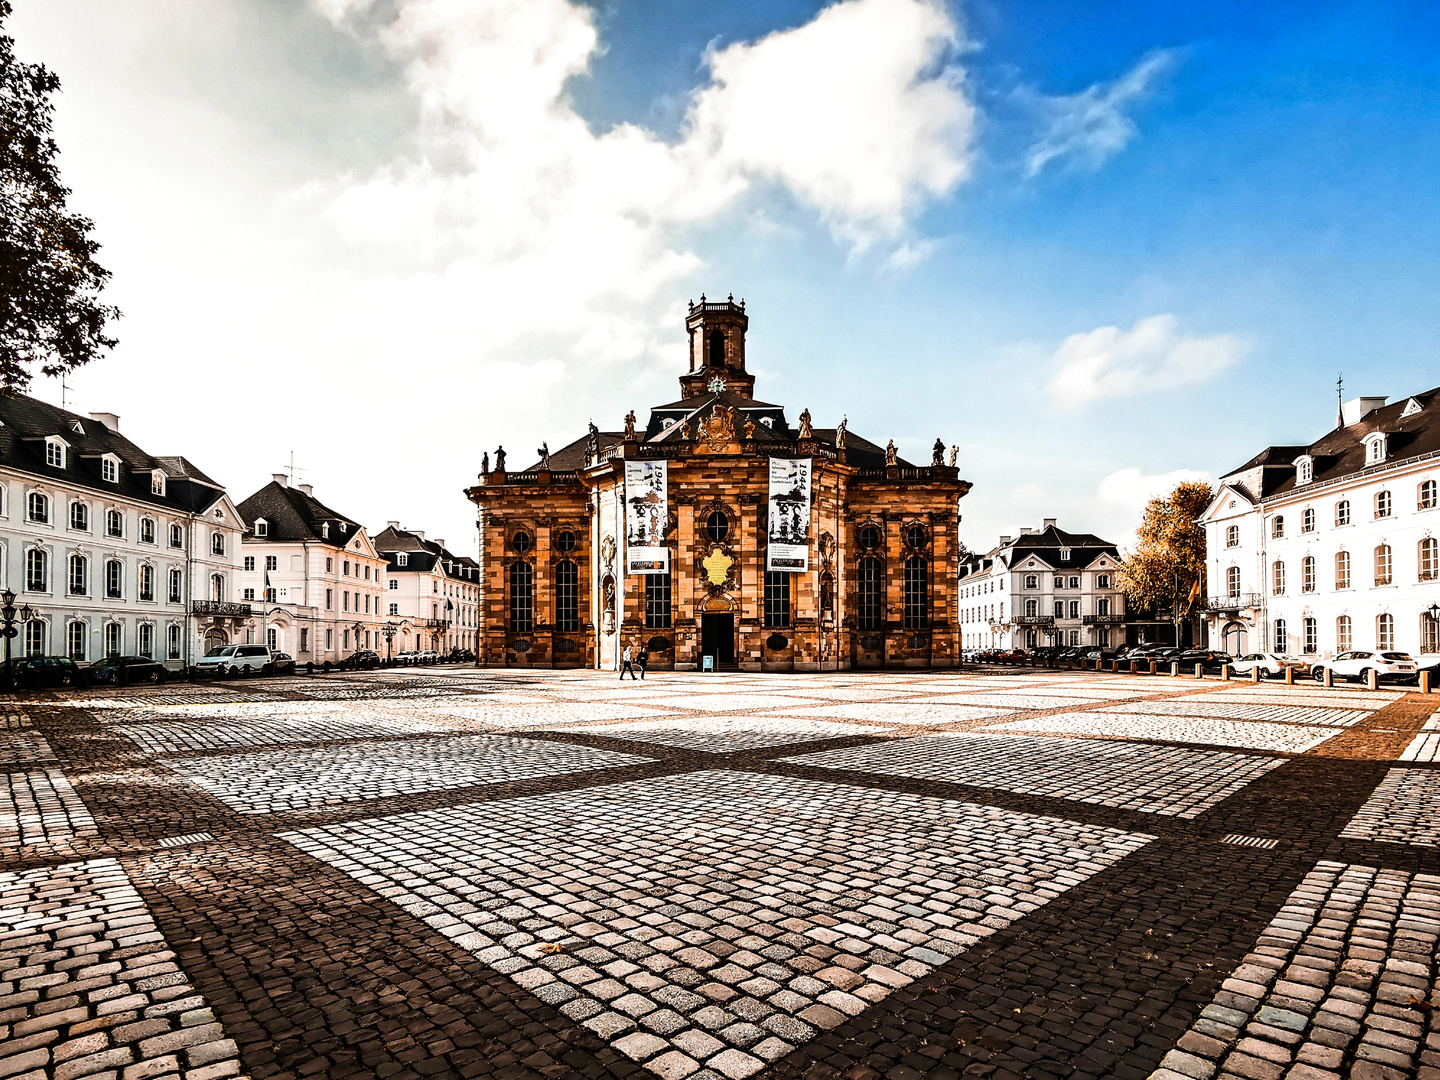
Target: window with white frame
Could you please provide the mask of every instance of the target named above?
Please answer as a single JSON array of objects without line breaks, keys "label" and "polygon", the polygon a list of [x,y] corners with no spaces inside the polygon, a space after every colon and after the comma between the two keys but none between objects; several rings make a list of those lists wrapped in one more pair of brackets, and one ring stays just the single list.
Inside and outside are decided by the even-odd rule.
[{"label": "window with white frame", "polygon": [[391,603],[389,606],[389,616],[398,616],[398,603]]},{"label": "window with white frame", "polygon": [[1069,601],[1069,619],[1075,619],[1080,617],[1080,605],[1079,601]]},{"label": "window with white frame", "polygon": [[123,626],[117,622],[107,622],[104,628],[104,652],[107,657],[121,654],[123,643]]},{"label": "window with white frame", "polygon": [[1437,483],[1433,480],[1427,480],[1420,483],[1417,490],[1417,509],[1422,510],[1435,508],[1437,504]]},{"label": "window with white frame", "polygon": [[211,587],[211,600],[222,603],[225,599],[225,579],[223,575],[217,574],[213,574],[210,579]]},{"label": "window with white frame", "polygon": [[408,566],[408,554],[404,552],[401,552],[396,554],[396,566]]},{"label": "window with white frame", "polygon": [[1284,654],[1287,650],[1288,644],[1287,622],[1282,618],[1279,618],[1274,621],[1273,646],[1274,650],[1278,653]]},{"label": "window with white frame", "polygon": [[1350,524],[1351,516],[1351,509],[1349,500],[1341,500],[1336,504],[1335,513],[1335,522],[1336,526],[1345,526]]},{"label": "window with white frame", "polygon": [[1054,578],[1054,589],[1063,589],[1065,586],[1065,580],[1063,576],[1057,575]]},{"label": "window with white frame", "polygon": [[24,644],[26,657],[38,657],[46,654],[46,634],[47,624],[42,620],[29,620],[25,625]]},{"label": "window with white frame", "polygon": [[141,543],[152,544],[156,543],[156,523],[153,519],[146,517],[141,517],[139,525],[139,540]]},{"label": "window with white frame", "polygon": [[268,537],[268,523],[263,519],[257,519],[254,525],[254,535],[257,537]]},{"label": "window with white frame", "polygon": [[165,494],[165,486],[166,476],[161,470],[154,470],[152,473],[152,483],[151,490],[153,495],[162,496]]},{"label": "window with white frame", "polygon": [[137,653],[141,656],[152,659],[154,654],[154,625],[149,623],[141,623],[137,629]]},{"label": "window with white frame", "polygon": [[256,558],[253,556],[243,556],[243,570],[247,572],[253,572],[256,567]]},{"label": "window with white frame", "polygon": [[27,498],[27,517],[30,522],[41,524],[49,524],[49,496],[39,492],[30,492]]},{"label": "window with white frame", "polygon": [[1313,479],[1313,460],[1308,457],[1302,457],[1296,461],[1297,477],[1297,484],[1301,485],[1310,483]]},{"label": "window with white frame", "polygon": [[268,571],[276,571],[278,568],[278,556],[274,555],[266,555],[265,569]]},{"label": "window with white frame", "polygon": [[1235,547],[1239,546],[1240,538],[1240,531],[1238,525],[1229,525],[1226,530],[1226,547]]},{"label": "window with white frame", "polygon": [[1024,579],[1024,588],[1029,589],[1033,589],[1038,588],[1039,575],[1026,575]]},{"label": "window with white frame", "polygon": [[1307,654],[1313,654],[1318,652],[1318,621],[1312,617],[1304,617],[1303,622],[1303,651]]},{"label": "window with white frame", "polygon": [[1240,568],[1232,566],[1227,569],[1227,592],[1228,596],[1233,598],[1240,596],[1241,573]]},{"label": "window with white frame", "polygon": [[109,509],[106,513],[106,535],[110,537],[122,538],[124,534],[124,520],[123,515],[119,510]]},{"label": "window with white frame", "polygon": [[1283,538],[1285,534],[1284,515],[1276,515],[1272,518],[1271,527],[1271,532],[1272,538]]},{"label": "window with white frame", "polygon": [[48,592],[48,555],[42,548],[31,548],[26,553],[26,570],[25,581],[26,591],[33,592]]},{"label": "window with white frame", "polygon": [[1302,560],[1302,591],[1309,593],[1316,591],[1316,563],[1314,557],[1308,556]]},{"label": "window with white frame", "polygon": [[1341,551],[1335,555],[1335,589],[1344,590],[1351,588],[1351,558],[1349,552]]},{"label": "window with white frame", "polygon": [[89,531],[89,524],[88,506],[85,502],[75,501],[70,504],[70,528],[79,531]]},{"label": "window with white frame", "polygon": [[167,598],[169,603],[181,603],[183,599],[183,572],[178,568],[171,568],[168,574],[168,591]]},{"label": "window with white frame", "polygon": [[169,547],[178,549],[183,548],[183,532],[182,528],[179,524],[173,523],[169,527]]},{"label": "window with white frame", "polygon": [[1381,544],[1376,547],[1374,552],[1375,564],[1374,582],[1376,586],[1387,586],[1393,583],[1393,553],[1389,544]]},{"label": "window with white frame", "polygon": [[46,440],[46,462],[48,466],[65,469],[65,444],[59,439],[52,438]]},{"label": "window with white frame", "polygon": [[71,661],[82,662],[86,659],[88,640],[88,625],[81,621],[72,621],[67,624],[66,631],[66,654]]},{"label": "window with white frame", "polygon": [[1366,465],[1372,465],[1385,462],[1387,454],[1386,446],[1387,436],[1381,432],[1373,432],[1365,437],[1363,441],[1366,447]]},{"label": "window with white frame", "polygon": [[225,534],[219,531],[215,531],[212,535],[212,541],[211,545],[212,555],[221,556],[225,555]]},{"label": "window with white frame", "polygon": [[1064,601],[1056,600],[1053,604],[1053,616],[1058,619],[1064,617]]},{"label": "window with white frame", "polygon": [[180,626],[171,624],[167,629],[167,659],[178,660],[182,658],[182,632]]},{"label": "window with white frame", "polygon": [[1387,518],[1391,516],[1392,510],[1392,500],[1391,493],[1387,490],[1383,490],[1375,494],[1375,518]]},{"label": "window with white frame", "polygon": [[1386,613],[1377,616],[1377,628],[1376,635],[1377,649],[1381,651],[1391,650],[1395,649],[1394,620],[1393,615]]},{"label": "window with white frame", "polygon": [[1306,508],[1302,513],[1302,520],[1301,531],[1305,533],[1314,532],[1316,527],[1316,516],[1313,508]]},{"label": "window with white frame", "polygon": [[154,602],[154,567],[149,565],[141,565],[139,569],[138,582],[138,600]]},{"label": "window with white frame", "polygon": [[69,557],[68,591],[69,595],[80,596],[88,595],[88,558],[82,554],[74,553]]},{"label": "window with white frame", "polygon": [[105,562],[105,592],[107,598],[123,598],[123,565],[117,560],[112,559]]},{"label": "window with white frame", "polygon": [[387,587],[391,590],[397,590],[399,584],[398,579],[390,579]]},{"label": "window with white frame", "polygon": [[118,459],[112,456],[106,456],[102,458],[101,467],[102,478],[105,482],[114,483],[118,483],[118,478],[119,466]]},{"label": "window with white frame", "polygon": [[247,601],[253,601],[255,598],[255,588],[242,588],[242,600]]},{"label": "window with white frame", "polygon": [[1285,566],[1283,561],[1277,561],[1272,564],[1272,592],[1276,595],[1282,595],[1285,591]]},{"label": "window with white frame", "polygon": [[1348,615],[1337,616],[1336,625],[1336,647],[1338,652],[1343,652],[1351,649],[1353,640],[1352,621]]},{"label": "window with white frame", "polygon": [[1110,575],[1106,574],[1099,574],[1096,579],[1096,587],[1102,589],[1107,589],[1111,587],[1111,582]]},{"label": "window with white frame", "polygon": [[1420,581],[1434,581],[1440,574],[1440,543],[1433,537],[1425,537],[1418,544],[1418,575]]}]

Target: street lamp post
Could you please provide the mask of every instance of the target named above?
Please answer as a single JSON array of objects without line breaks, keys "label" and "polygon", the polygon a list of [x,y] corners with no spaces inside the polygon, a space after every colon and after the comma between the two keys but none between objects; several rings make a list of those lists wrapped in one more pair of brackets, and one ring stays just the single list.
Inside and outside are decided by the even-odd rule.
[{"label": "street lamp post", "polygon": [[3,635],[5,652],[4,678],[7,688],[12,684],[12,651],[11,640],[19,634],[16,622],[17,610],[14,605],[16,597],[14,592],[8,588],[0,592],[0,619],[4,619],[0,626],[0,635]]},{"label": "street lamp post", "polygon": [[393,662],[393,641],[399,628],[396,624],[388,622],[383,625],[382,630],[387,646],[387,664]]},{"label": "street lamp post", "polygon": [[[1440,637],[1440,603],[1433,603],[1426,611],[1432,623],[1432,642]],[[1440,641],[1436,641],[1437,648],[1440,648]],[[1424,644],[1422,641],[1422,653]]]}]

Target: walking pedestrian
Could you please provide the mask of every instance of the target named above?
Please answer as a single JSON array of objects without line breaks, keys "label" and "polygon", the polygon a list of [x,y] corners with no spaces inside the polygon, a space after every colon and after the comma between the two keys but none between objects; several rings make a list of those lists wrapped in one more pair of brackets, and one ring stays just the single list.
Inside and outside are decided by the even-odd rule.
[{"label": "walking pedestrian", "polygon": [[640,679],[644,681],[648,665],[648,660],[649,656],[647,647],[643,644],[638,653],[637,660],[640,673]]},{"label": "walking pedestrian", "polygon": [[622,682],[624,675],[628,670],[631,675],[633,682],[636,678],[635,671],[633,666],[632,657],[632,648],[628,645],[624,647],[622,654],[622,665],[619,677]]}]

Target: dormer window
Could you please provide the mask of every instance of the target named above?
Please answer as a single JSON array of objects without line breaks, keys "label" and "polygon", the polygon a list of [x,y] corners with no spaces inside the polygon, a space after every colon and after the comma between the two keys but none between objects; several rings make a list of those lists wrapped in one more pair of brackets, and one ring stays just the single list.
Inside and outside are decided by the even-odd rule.
[{"label": "dormer window", "polygon": [[338,522],[339,531],[344,535],[347,531],[347,523],[343,522]]},{"label": "dormer window", "polygon": [[321,523],[321,534],[323,539],[329,539],[329,522]]},{"label": "dormer window", "polygon": [[1067,548],[1062,548],[1059,552],[1059,559],[1063,562],[1068,562],[1071,558],[1071,549]]},{"label": "dormer window", "polygon": [[254,535],[258,538],[268,537],[268,523],[263,519],[257,519],[254,525]]},{"label": "dormer window", "polygon": [[773,429],[774,423],[774,418],[767,416],[760,418],[759,422],[768,428]]},{"label": "dormer window", "polygon": [[62,469],[66,467],[66,454],[67,444],[62,440],[56,437],[46,438],[46,462],[48,466]]},{"label": "dormer window", "polygon": [[102,479],[109,483],[118,483],[119,475],[119,459],[113,455],[107,454],[102,457],[101,462]]},{"label": "dormer window", "polygon": [[408,554],[403,552],[397,554],[396,559],[396,566],[408,566]]},{"label": "dormer window", "polygon": [[153,495],[164,496],[165,490],[166,474],[161,470],[152,470],[152,479],[151,490]]},{"label": "dormer window", "polygon": [[72,419],[69,423],[69,428],[74,432],[81,435],[85,434],[81,421],[77,419]]},{"label": "dormer window", "polygon": [[1296,471],[1296,485],[1310,484],[1313,480],[1313,458],[1308,455],[1304,455],[1294,460]]},{"label": "dormer window", "polygon": [[1367,466],[1382,463],[1387,459],[1387,435],[1382,432],[1372,432],[1364,437],[1362,441],[1365,447],[1365,462]]}]

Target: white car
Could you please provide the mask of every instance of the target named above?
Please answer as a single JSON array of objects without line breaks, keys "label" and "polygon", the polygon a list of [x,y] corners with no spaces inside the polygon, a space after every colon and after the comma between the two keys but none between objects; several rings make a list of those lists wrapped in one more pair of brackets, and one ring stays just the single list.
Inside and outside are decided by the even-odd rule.
[{"label": "white car", "polygon": [[274,655],[266,645],[232,645],[223,647],[201,658],[196,665],[197,674],[238,675],[244,670],[267,675],[274,671]]},{"label": "white car", "polygon": [[439,655],[437,651],[433,650],[424,650],[418,653],[418,659],[422,661],[435,661],[439,659]]},{"label": "white car", "polygon": [[1374,670],[1379,682],[1411,680],[1417,676],[1417,664],[1413,658],[1402,652],[1377,652],[1356,650],[1340,653],[1332,659],[1315,664],[1310,671],[1317,682],[1323,680],[1326,669],[1332,671],[1332,679],[1358,681],[1366,679],[1369,671]]},{"label": "white car", "polygon": [[1309,661],[1283,654],[1263,653],[1252,653],[1238,657],[1228,663],[1232,671],[1239,674],[1249,675],[1254,668],[1260,668],[1262,678],[1282,677],[1287,667],[1302,676],[1311,669],[1311,665]]},{"label": "white car", "polygon": [[395,654],[395,659],[402,662],[409,661],[413,661],[417,659],[420,654],[415,650],[403,650]]}]

